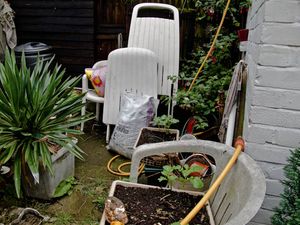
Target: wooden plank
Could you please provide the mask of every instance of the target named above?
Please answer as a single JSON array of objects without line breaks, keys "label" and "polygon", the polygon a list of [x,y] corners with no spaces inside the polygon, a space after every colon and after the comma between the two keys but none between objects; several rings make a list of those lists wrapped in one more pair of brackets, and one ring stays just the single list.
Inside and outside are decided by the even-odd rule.
[{"label": "wooden plank", "polygon": [[80,9],[93,9],[94,5],[93,1],[47,1],[38,1],[26,0],[18,1],[14,0],[16,1],[12,1],[12,6],[18,8],[43,8],[53,8],[64,9],[68,9],[70,10],[79,8]]},{"label": "wooden plank", "polygon": [[29,8],[14,8],[14,9],[16,13],[16,17],[23,16],[29,16],[33,17],[40,16],[44,16],[46,15],[52,17],[58,17],[56,16],[63,17],[92,17],[93,19],[94,14],[94,10],[92,9],[73,9],[69,10],[63,9],[54,9],[56,8],[50,9],[38,9],[40,10]]},{"label": "wooden plank", "polygon": [[82,65],[93,65],[94,59],[92,58],[88,58],[74,57],[70,58],[72,57],[67,57],[67,58],[62,56],[61,58],[58,54],[60,60],[59,61],[63,64],[75,65],[73,64]]},{"label": "wooden plank", "polygon": [[20,44],[31,41],[43,42],[53,47],[53,51],[56,55],[57,61],[67,69],[67,74],[74,76],[82,73],[86,67],[90,67],[94,62],[95,45],[94,40],[94,1],[90,0],[34,0],[12,0],[11,4],[16,13],[16,23],[18,38],[18,44]]},{"label": "wooden plank", "polygon": [[70,56],[74,57],[87,58],[93,58],[94,54],[94,50],[88,50],[68,49],[56,48],[54,52],[58,55],[62,56],[66,56],[70,57]]},{"label": "wooden plank", "polygon": [[66,33],[68,34],[52,33],[51,32],[45,33],[47,32],[43,33],[37,32],[36,33],[32,32],[21,32],[23,33],[18,32],[18,35],[19,39],[25,39],[33,41],[45,41],[50,40],[69,41],[88,42],[92,42],[94,41],[94,37],[92,35],[84,34],[79,34],[73,33],[75,34]]},{"label": "wooden plank", "polygon": [[124,26],[124,24],[105,24],[101,23],[103,24],[96,24],[97,27],[105,29],[106,28],[123,28]]},{"label": "wooden plank", "polygon": [[85,42],[67,41],[60,41],[54,40],[49,42],[53,48],[68,49],[73,49],[82,50],[80,49],[89,50],[94,50],[94,43],[92,42]]},{"label": "wooden plank", "polygon": [[94,30],[92,26],[83,26],[69,25],[65,25],[49,24],[46,26],[43,24],[19,24],[19,28],[18,29],[22,30],[24,32],[34,32],[45,33],[43,32],[49,33],[49,31],[52,31],[54,33],[67,33],[86,34],[93,34]]},{"label": "wooden plank", "polygon": [[90,26],[94,24],[94,19],[91,17],[51,17],[45,16],[43,17],[16,17],[16,20],[15,20],[18,25],[29,24],[56,24],[60,25],[64,24],[69,25],[78,25],[76,26],[84,25],[88,25]]},{"label": "wooden plank", "polygon": [[[69,76],[78,76],[83,74],[84,73],[84,69],[87,68],[91,67],[93,65],[88,64],[84,65],[76,65],[62,64],[65,69],[66,67],[66,75]],[[81,86],[81,81],[80,83],[76,86]]]},{"label": "wooden plank", "polygon": [[96,40],[117,40],[118,38],[118,34],[97,34],[96,36]]},{"label": "wooden plank", "polygon": [[123,26],[114,26],[100,27],[96,25],[96,33],[107,34],[112,34],[125,33],[125,27]]}]

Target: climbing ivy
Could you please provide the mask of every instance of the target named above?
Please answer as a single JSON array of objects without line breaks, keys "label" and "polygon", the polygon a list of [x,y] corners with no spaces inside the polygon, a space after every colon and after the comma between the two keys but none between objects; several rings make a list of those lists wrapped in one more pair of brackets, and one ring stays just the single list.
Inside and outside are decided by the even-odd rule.
[{"label": "climbing ivy", "polygon": [[187,91],[190,86],[192,81],[209,49],[210,45],[220,21],[227,1],[225,0],[194,0],[189,2],[189,6],[196,15],[194,42],[193,52],[183,59],[180,67],[179,82],[180,87],[175,97],[178,105],[183,108],[190,110],[197,120],[197,126],[201,131],[209,127],[219,125],[223,107],[223,97],[229,86],[234,66],[238,62],[240,55],[238,48],[237,31],[243,27],[246,19],[248,9],[251,3],[249,0],[233,1],[231,3],[220,34],[217,40],[216,45],[205,66],[200,76],[196,81],[191,91]]}]

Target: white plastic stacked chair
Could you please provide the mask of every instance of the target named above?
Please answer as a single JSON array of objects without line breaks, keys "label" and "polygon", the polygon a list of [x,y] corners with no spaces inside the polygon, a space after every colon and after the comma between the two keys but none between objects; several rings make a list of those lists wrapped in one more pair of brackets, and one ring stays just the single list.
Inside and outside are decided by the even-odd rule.
[{"label": "white plastic stacked chair", "polygon": [[103,121],[107,126],[106,142],[108,142],[110,134],[110,125],[118,123],[117,122],[120,104],[120,97],[125,92],[129,92],[138,95],[148,95],[157,97],[157,58],[153,52],[147,49],[137,48],[121,48],[123,49],[118,49],[111,52],[108,57],[108,75],[106,80],[105,95],[105,102],[103,112]]},{"label": "white plastic stacked chair", "polygon": [[[142,3],[135,6],[133,10],[130,27],[128,43],[128,47],[136,47],[149,49],[155,53],[159,60],[158,75],[158,94],[163,95],[172,96],[177,90],[177,81],[172,86],[172,81],[167,77],[172,76],[178,76],[179,66],[179,14],[177,8],[168,4],[152,3]],[[169,115],[172,110],[169,106]]]},{"label": "white plastic stacked chair", "polygon": [[[96,94],[95,91],[88,88],[88,81],[89,83],[87,76],[84,74],[82,78],[82,92],[87,94],[83,97],[83,102],[84,104],[82,108],[81,113],[83,115],[85,115],[86,111],[86,104],[87,100],[91,101],[96,103],[96,120],[99,121],[99,106],[104,103],[104,97],[101,97]],[[100,61],[94,64],[92,68],[94,69],[98,69],[102,67],[106,67],[107,65],[107,60],[102,60],[104,61]],[[84,125],[84,123],[81,123],[81,131],[83,131]]]},{"label": "white plastic stacked chair", "polygon": [[[115,88],[109,87],[111,82],[114,83],[116,78],[111,77],[113,73],[117,70],[123,74],[129,71],[134,71],[136,65],[139,74],[130,81],[119,77],[117,78],[126,81],[120,85],[128,85],[138,79],[145,81],[149,89],[145,92],[151,94],[156,97],[158,95],[166,95],[170,96],[177,91],[177,81],[173,85],[167,76],[178,76],[179,62],[179,14],[177,8],[171,5],[156,3],[143,3],[135,6],[133,12],[130,28],[128,44],[128,49],[135,48],[135,55],[140,51],[136,48],[143,48],[152,51],[157,58],[159,64],[155,66],[155,71],[146,71],[142,68],[146,67],[150,68],[150,64],[154,64],[152,60],[148,62],[142,62],[139,56],[136,57],[137,61],[128,59],[129,64],[120,66],[118,60],[123,61],[122,56],[116,56],[118,59],[108,65],[109,69],[106,79],[105,98],[97,97],[96,94],[89,91],[85,100],[89,100],[97,103],[96,112],[96,118],[99,118],[99,103],[104,103],[103,121],[107,126],[107,134],[106,141],[108,141],[110,133],[110,125],[116,124],[119,107],[119,100],[120,94],[118,89],[116,95],[110,92],[115,92]],[[87,78],[83,75],[83,91],[87,92]],[[150,91],[152,87],[152,82],[156,82],[155,88]],[[152,78],[148,77],[145,72],[153,74]],[[172,115],[172,109],[170,106],[168,113]],[[158,10],[160,15],[164,15],[163,18],[157,16]],[[94,66],[101,64],[107,61],[101,61]],[[142,91],[144,87],[135,88]],[[85,106],[81,112],[85,114]],[[142,14],[146,11],[147,17]],[[124,89],[130,89],[128,86]],[[130,52],[131,50],[124,50]],[[83,123],[81,128],[83,129]]]}]

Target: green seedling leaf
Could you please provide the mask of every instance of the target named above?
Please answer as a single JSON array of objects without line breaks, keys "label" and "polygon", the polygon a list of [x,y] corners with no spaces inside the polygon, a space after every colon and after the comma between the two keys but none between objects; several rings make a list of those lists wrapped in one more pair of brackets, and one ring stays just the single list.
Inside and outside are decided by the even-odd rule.
[{"label": "green seedling leaf", "polygon": [[167,181],[167,178],[162,176],[158,178],[159,183],[160,182],[165,181]]},{"label": "green seedling leaf", "polygon": [[175,222],[170,225],[180,225],[180,222]]},{"label": "green seedling leaf", "polygon": [[202,180],[201,177],[198,177],[190,176],[191,173],[200,171],[204,168],[198,165],[194,165],[190,167],[188,167],[190,166],[185,164],[184,166],[176,165],[172,165],[174,166],[167,165],[163,167],[163,171],[161,172],[162,176],[157,180],[160,182],[166,180],[167,180],[169,185],[171,186],[176,182],[178,182],[183,187],[188,182],[190,182],[194,188],[201,189],[204,185]]},{"label": "green seedling leaf", "polygon": [[190,181],[193,187],[199,189],[203,188],[204,184],[201,178],[199,177],[192,177],[191,176]]}]

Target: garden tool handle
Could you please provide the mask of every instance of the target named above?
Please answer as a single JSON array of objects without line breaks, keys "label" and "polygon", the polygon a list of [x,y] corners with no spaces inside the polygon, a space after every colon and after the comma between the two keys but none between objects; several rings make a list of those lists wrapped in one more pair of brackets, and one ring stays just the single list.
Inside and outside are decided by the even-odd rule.
[{"label": "garden tool handle", "polygon": [[196,215],[207,202],[212,195],[220,185],[223,180],[230,171],[231,169],[234,165],[240,154],[244,149],[245,145],[244,141],[242,137],[238,137],[236,140],[234,145],[235,149],[234,153],[222,172],[199,202],[198,203],[182,221],[180,221],[180,225],[187,225]]},{"label": "garden tool handle", "polygon": [[241,146],[241,151],[244,151],[245,145],[245,143],[242,137],[240,136],[238,137],[237,137],[235,141],[234,146],[236,148],[239,146]]}]

